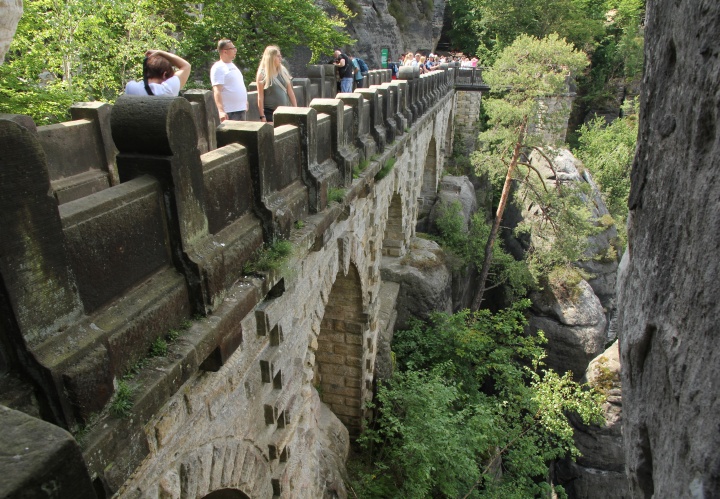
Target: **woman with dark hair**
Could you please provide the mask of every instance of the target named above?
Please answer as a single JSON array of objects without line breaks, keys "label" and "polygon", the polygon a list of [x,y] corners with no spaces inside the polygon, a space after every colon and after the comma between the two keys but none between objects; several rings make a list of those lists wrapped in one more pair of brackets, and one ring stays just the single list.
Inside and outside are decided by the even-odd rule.
[{"label": "woman with dark hair", "polygon": [[[127,83],[124,94],[131,95],[166,95],[177,96],[189,78],[191,67],[190,63],[179,56],[160,50],[148,50],[143,65],[143,82],[133,80]],[[172,66],[177,67],[175,71]]]},{"label": "woman with dark hair", "polygon": [[257,91],[257,102],[261,122],[272,122],[274,112],[277,107],[291,105],[296,107],[297,103],[293,88],[292,77],[288,71],[282,63],[282,55],[278,46],[268,46],[264,51],[256,77]]}]

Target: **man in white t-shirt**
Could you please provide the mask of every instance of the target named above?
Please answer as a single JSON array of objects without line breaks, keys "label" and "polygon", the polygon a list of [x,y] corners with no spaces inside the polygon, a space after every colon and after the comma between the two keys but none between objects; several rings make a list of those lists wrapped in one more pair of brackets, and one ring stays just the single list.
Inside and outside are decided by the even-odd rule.
[{"label": "man in white t-shirt", "polygon": [[[143,81],[138,82],[134,80],[127,83],[124,94],[145,96],[150,95],[164,95],[177,96],[189,78],[191,67],[190,63],[177,55],[160,50],[147,50],[143,70]],[[174,65],[178,70],[172,69]]]},{"label": "man in white t-shirt", "polygon": [[214,99],[219,112],[221,122],[228,120],[245,121],[248,105],[247,92],[242,74],[233,61],[237,53],[237,49],[231,40],[223,39],[218,42],[218,50],[220,58],[211,68],[210,75]]}]

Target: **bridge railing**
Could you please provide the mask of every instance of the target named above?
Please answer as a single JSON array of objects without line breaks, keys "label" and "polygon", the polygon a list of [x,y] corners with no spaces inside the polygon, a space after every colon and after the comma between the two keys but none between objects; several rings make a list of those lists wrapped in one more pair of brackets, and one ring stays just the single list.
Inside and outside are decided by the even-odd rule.
[{"label": "bridge railing", "polygon": [[482,76],[484,68],[480,67],[469,68],[467,67],[459,67],[457,70],[457,77],[455,83],[455,88],[459,88],[464,90],[471,89],[484,90],[488,88],[487,84],[483,80]]},{"label": "bridge railing", "polygon": [[[309,67],[308,78],[294,81],[300,103],[309,107],[278,108],[273,125],[256,121],[220,123],[211,92],[194,90],[181,97],[122,97],[113,105],[79,105],[71,123],[36,128],[28,116],[0,116],[0,277],[0,307],[6,316],[0,329],[0,373],[19,373],[38,386],[45,419],[68,429],[81,428],[94,415],[107,409],[123,375],[147,353],[150,345],[178,327],[183,319],[236,307],[218,320],[194,327],[166,369],[156,371],[136,403],[137,417],[99,429],[84,452],[91,470],[101,476],[120,450],[115,432],[119,427],[128,448],[142,449],[143,423],[197,370],[218,370],[243,341],[238,321],[262,300],[272,282],[238,292],[233,286],[244,279],[244,266],[264,244],[289,236],[295,222],[315,213],[340,212],[328,209],[328,190],[347,187],[350,198],[360,192],[372,177],[353,180],[353,169],[400,139],[455,88],[457,68],[449,66],[422,76],[416,68],[401,68],[399,80],[391,81],[390,70],[374,70],[367,76],[370,86],[348,94],[338,94],[334,66]],[[313,236],[321,248],[327,227],[318,225]],[[230,291],[237,292],[232,300],[225,299]],[[132,459],[142,459],[142,452],[132,454]]]}]

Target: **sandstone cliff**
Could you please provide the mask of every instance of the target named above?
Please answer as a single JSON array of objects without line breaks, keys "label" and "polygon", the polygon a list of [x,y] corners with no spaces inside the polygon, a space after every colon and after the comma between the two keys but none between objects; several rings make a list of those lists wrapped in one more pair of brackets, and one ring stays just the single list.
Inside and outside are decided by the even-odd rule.
[{"label": "sandstone cliff", "polygon": [[689,2],[654,0],[648,2],[645,53],[645,70],[641,98],[638,146],[631,176],[629,247],[619,275],[619,330],[622,371],[624,431],[627,461],[633,497],[717,497],[720,486],[720,433],[717,426],[720,409],[720,350],[717,321],[720,316],[720,258],[720,127],[718,123],[720,104],[720,3],[712,0]]},{"label": "sandstone cliff", "polygon": [[445,9],[446,0],[353,0],[346,2],[357,15],[347,23],[347,31],[357,42],[349,51],[364,59],[371,68],[379,68],[381,49],[388,48],[392,59],[396,60],[402,52],[423,50],[434,51],[440,37]]}]

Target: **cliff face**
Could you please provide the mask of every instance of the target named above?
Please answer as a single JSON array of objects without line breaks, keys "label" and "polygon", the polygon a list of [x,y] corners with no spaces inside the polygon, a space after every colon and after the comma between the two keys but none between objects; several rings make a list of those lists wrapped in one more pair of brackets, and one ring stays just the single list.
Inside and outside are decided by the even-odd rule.
[{"label": "cliff face", "polygon": [[720,257],[720,125],[720,3],[713,0],[678,2],[674,0],[650,0],[647,5],[644,82],[642,87],[638,147],[633,168],[630,201],[629,250],[622,263],[618,301],[626,456],[633,497],[716,497],[720,487],[720,433],[717,426],[720,409],[720,347],[717,322],[720,315]]},{"label": "cliff face", "polygon": [[355,0],[347,3],[357,15],[347,23],[347,31],[357,42],[350,52],[364,59],[371,68],[380,68],[381,49],[387,47],[392,59],[396,61],[401,53],[421,50],[434,51],[441,34],[446,0]]}]

